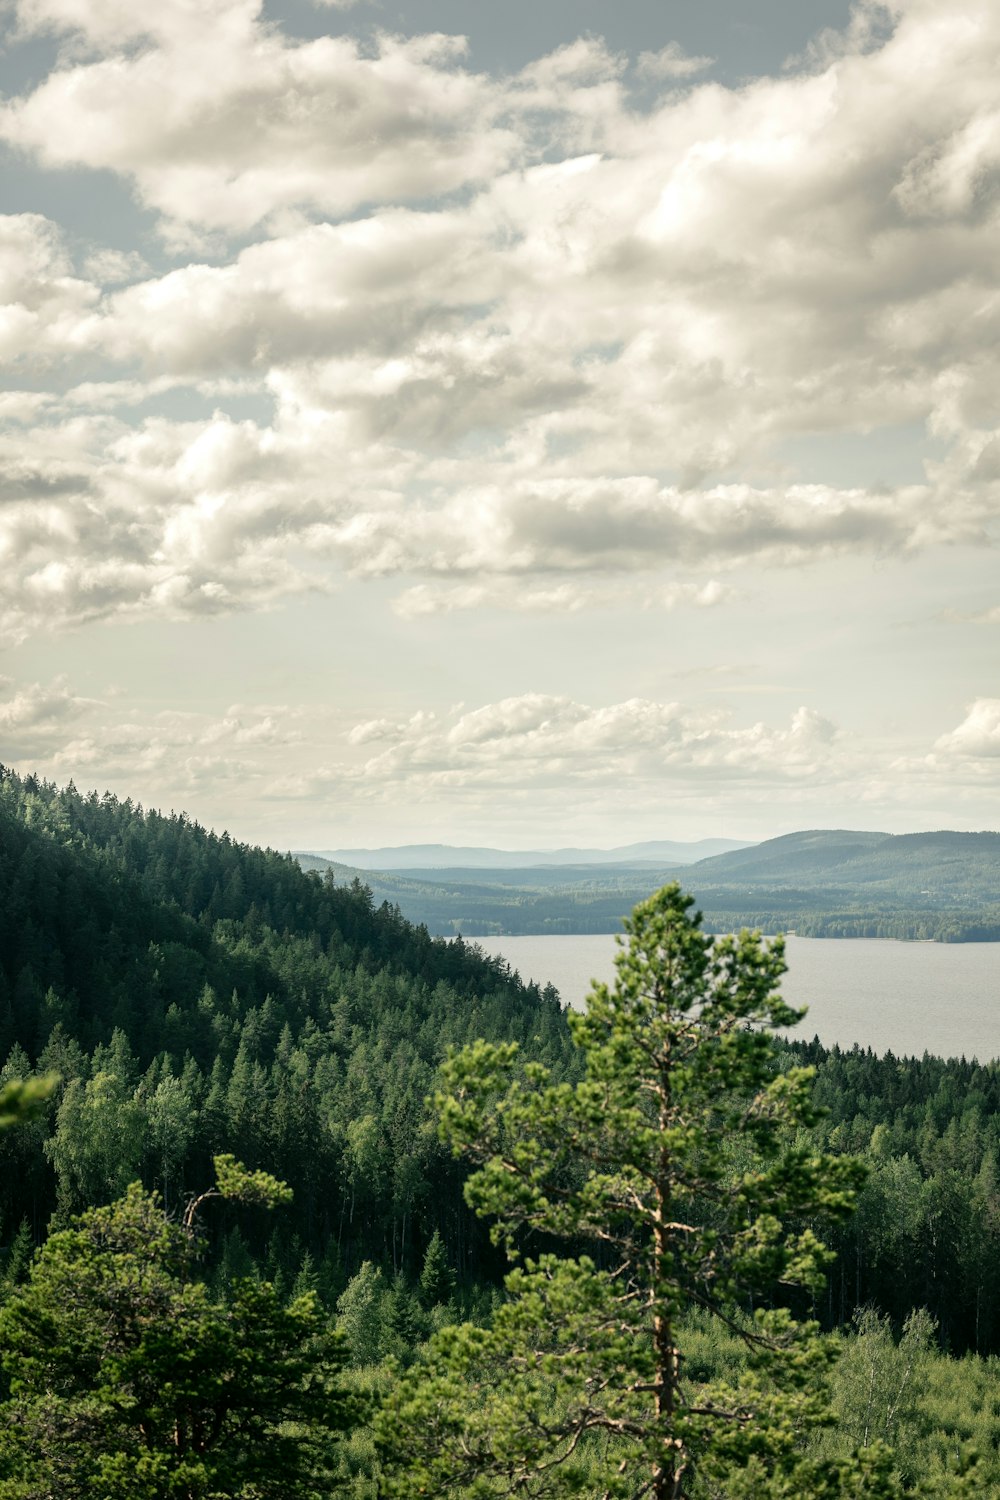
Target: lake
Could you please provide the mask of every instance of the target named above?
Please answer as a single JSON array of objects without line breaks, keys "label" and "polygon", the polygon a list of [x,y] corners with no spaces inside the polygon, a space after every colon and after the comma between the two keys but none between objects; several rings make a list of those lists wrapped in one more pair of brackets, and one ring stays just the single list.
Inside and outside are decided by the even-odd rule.
[{"label": "lake", "polygon": [[[936,944],[867,939],[811,939],[792,936],[786,939],[789,970],[783,982],[783,994],[792,1005],[809,1005],[808,1015],[793,1034],[810,1039],[816,1033],[825,1045],[870,1047],[879,1054],[889,1050],[898,1055],[976,1056],[981,1062],[1000,1056],[1000,943]],[[489,953],[502,955],[526,980],[554,983],[564,1001],[580,1007],[593,979],[609,981],[614,977],[615,940],[612,935],[491,936],[474,939]]]}]

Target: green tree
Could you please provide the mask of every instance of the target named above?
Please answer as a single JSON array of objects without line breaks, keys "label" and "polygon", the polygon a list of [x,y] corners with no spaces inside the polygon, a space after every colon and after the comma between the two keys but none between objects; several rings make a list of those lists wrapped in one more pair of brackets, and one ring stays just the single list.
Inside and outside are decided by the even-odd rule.
[{"label": "green tree", "polygon": [[158,1197],[133,1184],[121,1201],[84,1213],[68,1228],[52,1235],[34,1260],[27,1283],[15,1290],[0,1313],[0,1357],[10,1383],[10,1396],[0,1411],[0,1498],[12,1500],[217,1500],[309,1500],[336,1487],[329,1474],[333,1439],[351,1417],[351,1403],[335,1383],[340,1357],[314,1295],[283,1305],[269,1284],[246,1281],[235,1286],[227,1304],[213,1303],[204,1284],[193,1279],[197,1240],[190,1230],[168,1218]]},{"label": "green tree", "polygon": [[907,1318],[900,1340],[896,1342],[888,1319],[871,1307],[859,1310],[855,1319],[856,1334],[850,1339],[837,1368],[835,1387],[838,1436],[863,1447],[880,1438],[892,1445],[898,1464],[909,1481],[916,1477],[916,1438],[919,1421],[918,1404],[925,1370],[934,1350],[934,1323],[925,1310],[916,1310]]},{"label": "green tree", "polygon": [[8,1250],[0,1279],[0,1297],[5,1297],[8,1291],[25,1279],[32,1259],[34,1248],[28,1220],[23,1218]]},{"label": "green tree", "polygon": [[55,1074],[25,1078],[11,1078],[0,1086],[0,1130],[4,1130],[35,1118],[44,1107],[58,1082]]},{"label": "green tree", "polygon": [[58,1209],[63,1217],[94,1202],[106,1202],[122,1192],[139,1171],[144,1150],[144,1111],[126,1074],[102,1069],[89,1079],[70,1079],[60,1103],[54,1133],[44,1145],[56,1172]]},{"label": "green tree", "polygon": [[172,1201],[171,1191],[195,1133],[196,1125],[196,1111],[180,1080],[168,1073],[157,1085],[154,1092],[145,1100],[148,1145],[157,1163],[165,1206],[170,1209]]},{"label": "green tree", "polygon": [[428,1310],[438,1304],[446,1303],[451,1295],[455,1282],[454,1274],[449,1264],[443,1241],[438,1230],[435,1230],[426,1250],[420,1278],[420,1292],[423,1305]]},{"label": "green tree", "polygon": [[386,1288],[383,1272],[369,1261],[365,1261],[337,1300],[338,1327],[347,1344],[353,1363],[358,1366],[366,1366],[378,1363],[384,1351],[383,1304]]},{"label": "green tree", "polygon": [[403,1275],[400,1271],[394,1278],[388,1292],[383,1300],[383,1320],[385,1337],[389,1352],[396,1358],[409,1361],[415,1345],[420,1341],[424,1331],[424,1320],[418,1300],[409,1289]]},{"label": "green tree", "polygon": [[[465,1188],[471,1207],[495,1218],[494,1235],[515,1259],[531,1234],[589,1252],[527,1260],[507,1277],[508,1298],[487,1330],[468,1325],[442,1330],[387,1402],[378,1424],[392,1494],[645,1496],[676,1500],[699,1484],[728,1495],[883,1493],[887,1461],[876,1453],[856,1463],[803,1456],[802,1434],[830,1420],[825,1381],[836,1350],[812,1325],[798,1325],[776,1301],[785,1287],[818,1288],[829,1255],[806,1222],[848,1215],[864,1172],[854,1160],[816,1155],[793,1128],[815,1124],[810,1069],[778,1070],[769,1027],[788,1026],[800,1017],[779,998],[784,948],[748,932],[714,941],[702,934],[690,899],[674,884],[634,909],[614,988],[595,986],[586,1013],[571,1016],[573,1035],[586,1063],[582,1082],[555,1085],[539,1063],[518,1068],[516,1045],[475,1044],[448,1060],[439,1105],[444,1139],[479,1166]],[[703,1309],[737,1333],[748,1351],[740,1384],[703,1386],[685,1372],[677,1325],[687,1309]]]}]

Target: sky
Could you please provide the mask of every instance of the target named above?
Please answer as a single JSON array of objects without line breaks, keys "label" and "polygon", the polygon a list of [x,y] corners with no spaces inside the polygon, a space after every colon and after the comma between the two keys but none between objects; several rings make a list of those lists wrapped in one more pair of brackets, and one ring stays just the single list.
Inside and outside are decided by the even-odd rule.
[{"label": "sky", "polygon": [[12,0],[0,13],[0,760],[23,771],[179,811],[248,841],[311,849],[437,841],[534,848],[721,836],[756,840],[807,827],[996,829],[1000,770],[1000,397],[1000,9],[994,0],[615,0],[157,0]]}]

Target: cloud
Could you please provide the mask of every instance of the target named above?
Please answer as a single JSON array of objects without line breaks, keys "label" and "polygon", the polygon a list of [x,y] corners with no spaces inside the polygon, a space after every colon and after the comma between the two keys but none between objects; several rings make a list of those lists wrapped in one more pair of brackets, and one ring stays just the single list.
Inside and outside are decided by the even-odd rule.
[{"label": "cloud", "polygon": [[890,808],[904,797],[937,809],[942,792],[973,809],[1000,753],[1000,699],[977,699],[956,731],[941,737],[930,757],[891,760],[888,747],[846,733],[813,705],[761,719],[718,697],[668,701],[641,696],[592,702],[566,694],[530,691],[491,700],[345,722],[341,710],[326,705],[233,703],[220,713],[176,707],[155,712],[110,689],[100,700],[85,696],[60,677],[47,684],[0,680],[0,758],[18,769],[119,791],[153,804],[205,808],[216,822],[253,799],[287,827],[297,805],[310,804],[310,817],[377,817],[376,808],[404,809],[410,821],[436,827],[441,816],[481,818],[484,805],[503,808],[503,819],[557,833],[586,806],[609,836],[622,827],[635,828],[636,808],[656,809],[664,820],[757,805],[773,831],[776,807],[789,825],[836,805]]},{"label": "cloud", "polygon": [[[527,581],[522,578],[494,579],[484,583],[454,584],[424,583],[405,589],[393,602],[393,610],[404,620],[473,609],[492,608],[518,612],[565,615],[596,607],[615,608],[623,603],[621,583],[589,579],[568,581],[559,577],[542,575],[538,580]],[[713,578],[705,583],[672,583],[629,589],[629,606],[668,611],[685,606],[708,609],[737,598],[737,591]]]},{"label": "cloud", "polygon": [[[47,685],[36,683],[20,687],[6,700],[0,699],[0,730],[7,755],[26,754],[24,746],[37,744],[50,735],[63,736],[69,723],[91,710],[96,701],[77,696],[70,692],[63,679],[59,678]],[[0,681],[0,693],[14,686],[9,679]]]},{"label": "cloud", "polygon": [[[293,40],[265,21],[253,0],[170,0],[153,8],[102,0],[22,0],[21,29],[56,33],[63,49],[47,79],[0,109],[0,131],[43,164],[110,168],[161,216],[168,237],[207,237],[212,251],[155,276],[133,255],[90,245],[77,262],[58,227],[36,214],[0,218],[0,356],[8,363],[0,493],[1,629],[8,640],[48,624],[268,607],[291,594],[332,587],[339,572],[400,579],[396,608],[406,618],[475,607],[568,611],[630,602],[657,608],[701,607],[726,597],[737,568],[803,564],[835,554],[900,555],[954,542],[992,543],[1000,508],[998,186],[995,56],[1000,14],[987,0],[962,0],[961,23],[916,0],[894,7],[889,27],[874,7],[790,75],[727,89],[712,83],[632,97],[627,62],[594,38],[577,40],[506,79],[472,71],[455,37]],[[919,483],[844,485],[781,459],[789,439],[871,435],[884,425],[929,431],[936,443]],[[640,72],[692,78],[695,62],[671,46],[640,60]],[[250,396],[253,419],[226,410]]]},{"label": "cloud", "polygon": [[[797,485],[763,490],[740,484],[687,491],[640,476],[611,480],[527,479],[465,487],[458,471],[453,493],[434,498],[434,459],[421,465],[380,444],[345,453],[342,426],[292,418],[269,427],[216,414],[206,421],[181,423],[150,417],[134,427],[114,415],[76,415],[51,426],[27,424],[0,437],[0,561],[5,569],[0,635],[15,641],[35,630],[152,614],[170,618],[266,607],[294,594],[330,588],[340,568],[360,578],[397,577],[404,586],[395,607],[406,618],[479,607],[552,612],[636,604],[653,609],[706,608],[734,599],[739,587],[726,579],[688,576],[707,567],[731,571],[750,562],[789,564],[850,552],[904,553],[925,545],[980,537],[988,518],[981,506],[954,496],[948,509],[930,486],[875,493]],[[432,498],[413,497],[414,482]]]},{"label": "cloud", "polygon": [[47,685],[0,686],[9,696],[0,703],[0,757],[17,768],[87,784],[99,777],[102,790],[115,783],[156,802],[203,793],[233,791],[269,780],[302,740],[302,716],[299,710],[283,705],[249,707],[235,704],[223,716],[172,709],[153,713],[130,706],[127,697],[111,690],[103,701],[78,695],[60,678]]},{"label": "cloud", "polygon": [[1000,604],[974,611],[956,609],[950,607],[940,612],[938,618],[949,623],[964,623],[985,624],[989,625],[1000,624]]},{"label": "cloud", "polygon": [[39,214],[0,215],[0,363],[10,364],[28,357],[35,363],[51,357],[70,355],[91,343],[95,326],[94,309],[100,290],[90,282],[72,275],[72,264],[57,226]]},{"label": "cloud", "polygon": [[[400,515],[390,509],[332,530],[329,538],[358,573],[376,575],[423,571],[430,574],[513,575],[601,572],[608,575],[649,571],[667,566],[756,560],[785,563],[851,551],[903,552],[930,542],[978,535],[978,522],[958,508],[943,514],[930,490],[918,488],[887,494],[806,485],[762,490],[746,485],[723,485],[692,492],[635,476],[613,481],[524,480],[460,493],[439,507],[411,505]],[[445,606],[497,601],[501,595],[480,584],[484,594],[408,595],[403,600],[403,612],[422,613],[437,596]],[[723,596],[717,591],[686,587],[664,593],[664,603],[712,604]]]},{"label": "cloud", "polygon": [[653,80],[682,79],[693,77],[711,67],[715,59],[707,56],[691,56],[676,42],[671,42],[657,51],[643,51],[636,61],[636,70],[640,77]]},{"label": "cloud", "polygon": [[154,8],[73,0],[21,0],[21,27],[74,33],[103,55],[83,60],[70,56],[29,94],[8,102],[0,112],[0,131],[11,144],[32,152],[47,166],[108,169],[130,179],[142,201],[163,216],[169,233],[180,242],[189,229],[241,233],[282,211],[306,207],[337,215],[385,198],[412,200],[453,192],[469,181],[483,181],[512,159],[517,139],[493,119],[492,85],[455,65],[465,49],[460,39],[437,35],[403,39],[383,35],[370,56],[350,37],[324,37],[308,42],[292,42],[261,21],[257,0],[166,1]]},{"label": "cloud", "polygon": [[562,696],[528,693],[441,718],[423,715],[394,725],[384,720],[358,726],[349,737],[353,746],[384,745],[343,778],[390,796],[401,783],[421,791],[508,786],[627,786],[644,794],[659,783],[704,778],[716,781],[767,780],[771,785],[843,774],[844,758],[836,725],[812,709],[799,708],[786,726],[738,725],[728,710],[707,710],[637,698],[596,708]]},{"label": "cloud", "polygon": [[935,754],[948,760],[971,761],[991,761],[1000,756],[1000,698],[979,698],[970,705],[965,718],[955,729],[939,738],[935,745]]},{"label": "cloud", "polygon": [[194,44],[200,30],[218,31],[234,38],[247,35],[260,13],[259,0],[167,0],[155,7],[137,7],[124,0],[17,0],[17,22],[22,34],[50,33],[63,36],[70,35],[91,48],[116,50],[138,41]]}]

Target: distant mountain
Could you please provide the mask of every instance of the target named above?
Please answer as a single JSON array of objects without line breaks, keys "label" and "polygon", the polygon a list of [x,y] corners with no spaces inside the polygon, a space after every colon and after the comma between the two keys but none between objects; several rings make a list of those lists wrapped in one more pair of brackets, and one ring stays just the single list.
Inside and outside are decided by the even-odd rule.
[{"label": "distant mountain", "polygon": [[[613,932],[631,907],[669,879],[678,879],[695,897],[711,930],[732,931],[744,926],[827,937],[886,937],[948,940],[1000,940],[1000,833],[938,832],[902,835],[856,830],[807,830],[690,861],[691,845],[681,845],[688,859],[649,857],[652,850],[679,846],[648,843],[603,852],[601,861],[587,862],[596,851],[560,850],[541,855],[423,845],[384,851],[354,851],[351,866],[316,855],[297,856],[305,869],[330,869],[336,883],[349,883],[356,874],[371,890],[376,903],[386,902],[436,934]],[[425,863],[391,868],[361,867],[359,855],[411,856]],[[434,865],[431,860],[493,855],[513,861],[507,866]]]},{"label": "distant mountain", "polygon": [[[686,865],[729,852],[754,847],[745,841],[716,838],[694,841],[646,841],[608,849],[580,848],[569,847],[546,851],[512,851],[481,847],[420,844],[371,849],[345,849],[330,851],[308,851],[315,857],[359,869],[388,871],[450,869],[520,869],[541,866],[631,864]],[[301,859],[306,855],[304,851],[295,856]]]},{"label": "distant mountain", "polygon": [[931,895],[957,890],[994,900],[1000,892],[1000,833],[943,831],[899,835],[855,830],[811,830],[786,835],[746,848],[703,859],[687,873],[694,890],[723,885],[812,888],[817,886],[856,890],[867,887],[889,888]]}]

